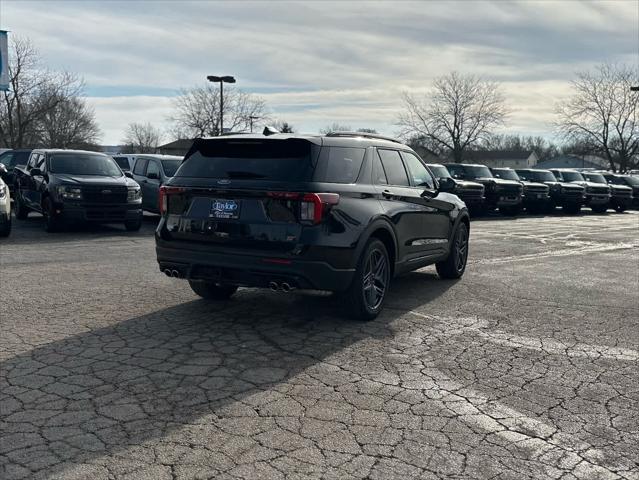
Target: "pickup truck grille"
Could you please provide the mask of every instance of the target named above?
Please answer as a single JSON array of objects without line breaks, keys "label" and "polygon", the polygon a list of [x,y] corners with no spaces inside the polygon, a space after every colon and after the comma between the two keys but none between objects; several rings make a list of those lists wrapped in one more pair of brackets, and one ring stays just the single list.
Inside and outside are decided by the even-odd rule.
[{"label": "pickup truck grille", "polygon": [[517,186],[513,185],[514,186],[503,186],[503,185],[498,187],[498,190],[500,194],[507,196],[517,196],[521,194],[522,192],[523,187],[521,185]]},{"label": "pickup truck grille", "polygon": [[565,197],[571,198],[575,198],[582,197],[583,193],[583,191],[579,189],[564,189],[562,193]]},{"label": "pickup truck grille", "polygon": [[598,186],[591,186],[593,187],[588,187],[587,192],[587,193],[592,194],[608,194],[609,192],[609,188],[605,186],[600,187]]},{"label": "pickup truck grille", "polygon": [[632,190],[627,190],[623,189],[623,190],[613,188],[612,192],[612,195],[616,197],[629,198],[632,196]]},{"label": "pickup truck grille", "polygon": [[121,204],[127,202],[127,186],[91,186],[89,187],[82,187],[83,201],[87,203],[112,204]]},{"label": "pickup truck grille", "polygon": [[548,187],[536,186],[525,187],[525,192],[528,194],[547,194],[549,190],[549,188]]},{"label": "pickup truck grille", "polygon": [[474,199],[478,200],[482,198],[484,192],[484,188],[480,186],[475,187],[464,187],[458,191],[459,196],[463,199]]}]

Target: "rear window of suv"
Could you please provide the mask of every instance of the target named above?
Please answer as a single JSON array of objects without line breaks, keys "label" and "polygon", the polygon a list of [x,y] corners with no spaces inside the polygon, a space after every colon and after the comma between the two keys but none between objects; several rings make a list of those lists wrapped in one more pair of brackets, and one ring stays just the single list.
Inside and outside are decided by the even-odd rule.
[{"label": "rear window of suv", "polygon": [[215,140],[208,141],[204,140],[196,143],[197,150],[187,157],[175,173],[175,177],[218,178],[254,180],[289,181],[311,181],[313,170],[314,145],[304,140],[293,139],[264,141],[242,140],[225,141]]},{"label": "rear window of suv", "polygon": [[258,141],[248,139],[231,141],[205,140],[196,143],[196,151],[186,158],[175,173],[176,177],[222,178],[233,179],[301,182],[310,181],[333,183],[354,183],[358,177],[364,160],[366,149],[354,147],[321,147],[303,139],[270,140]]}]

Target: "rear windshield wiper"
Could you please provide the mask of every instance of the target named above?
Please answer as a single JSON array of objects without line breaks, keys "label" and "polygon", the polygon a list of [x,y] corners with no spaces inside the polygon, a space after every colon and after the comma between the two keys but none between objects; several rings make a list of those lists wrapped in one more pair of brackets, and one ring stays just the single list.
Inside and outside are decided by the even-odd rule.
[{"label": "rear windshield wiper", "polygon": [[241,178],[250,179],[256,179],[265,178],[266,176],[261,174],[253,173],[255,172],[239,171],[227,171],[226,174],[228,178],[232,178],[243,179]]}]

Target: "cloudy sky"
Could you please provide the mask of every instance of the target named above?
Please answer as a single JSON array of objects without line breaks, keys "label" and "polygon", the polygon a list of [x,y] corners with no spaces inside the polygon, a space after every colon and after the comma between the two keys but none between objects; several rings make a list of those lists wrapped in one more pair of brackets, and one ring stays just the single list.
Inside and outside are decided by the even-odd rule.
[{"label": "cloudy sky", "polygon": [[0,28],[31,38],[49,67],[77,72],[85,78],[88,101],[94,106],[105,144],[118,144],[128,123],[143,120],[166,128],[172,109],[172,100],[180,88],[205,84],[206,74],[235,75],[241,88],[264,97],[273,117],[292,123],[298,130],[312,132],[335,121],[357,128],[368,127],[390,135],[397,131],[396,122],[402,91],[426,92],[432,79],[453,70],[481,75],[501,83],[512,111],[507,131],[551,137],[554,104],[569,92],[574,72],[590,68],[602,62],[623,62],[639,66],[639,0],[575,1],[444,1],[384,2],[206,1],[55,1],[0,0]]}]

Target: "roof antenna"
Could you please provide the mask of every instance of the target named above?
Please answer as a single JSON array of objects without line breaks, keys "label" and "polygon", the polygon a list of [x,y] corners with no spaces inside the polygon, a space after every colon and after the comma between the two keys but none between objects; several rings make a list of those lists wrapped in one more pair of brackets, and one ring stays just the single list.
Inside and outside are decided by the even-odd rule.
[{"label": "roof antenna", "polygon": [[273,127],[269,126],[266,126],[262,132],[264,136],[269,136],[271,135],[280,133],[278,130]]}]

